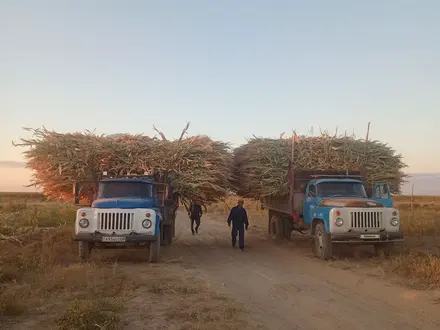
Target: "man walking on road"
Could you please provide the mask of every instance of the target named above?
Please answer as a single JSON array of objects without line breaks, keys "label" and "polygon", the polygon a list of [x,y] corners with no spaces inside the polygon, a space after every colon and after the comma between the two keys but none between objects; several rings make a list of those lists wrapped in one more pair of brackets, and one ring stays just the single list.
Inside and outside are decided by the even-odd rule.
[{"label": "man walking on road", "polygon": [[241,198],[238,202],[237,206],[233,207],[230,212],[227,222],[230,227],[232,221],[232,229],[231,233],[232,239],[232,246],[235,247],[236,243],[237,233],[239,237],[239,248],[244,252],[244,233],[248,228],[249,224],[248,220],[247,213],[243,206],[244,202]]},{"label": "man walking on road", "polygon": [[[192,234],[198,233],[198,229],[200,225],[201,221],[201,217],[203,213],[201,205],[197,201],[193,200],[190,205],[189,209],[188,214],[191,220],[191,228]],[[194,221],[196,224],[195,231],[194,229]]]}]

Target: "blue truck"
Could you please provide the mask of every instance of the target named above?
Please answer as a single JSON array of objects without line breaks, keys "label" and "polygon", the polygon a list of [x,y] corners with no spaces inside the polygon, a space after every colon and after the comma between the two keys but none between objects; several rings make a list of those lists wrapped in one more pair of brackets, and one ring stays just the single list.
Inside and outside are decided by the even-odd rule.
[{"label": "blue truck", "polygon": [[333,246],[344,244],[359,245],[373,245],[377,252],[391,253],[393,244],[404,240],[400,227],[400,217],[399,210],[393,207],[389,184],[376,184],[367,190],[360,172],[308,171],[299,171],[289,175],[290,185],[290,192],[283,196],[269,196],[261,198],[261,209],[268,209],[268,229],[269,235],[276,239],[290,239],[293,230],[310,235],[314,238],[314,252],[319,259],[328,259],[333,257]]},{"label": "blue truck", "polygon": [[106,171],[99,181],[94,190],[93,203],[84,205],[80,205],[81,189],[81,183],[74,183],[75,204],[80,207],[77,211],[75,226],[75,233],[74,240],[78,242],[78,250],[80,259],[84,260],[88,259],[93,249],[145,248],[149,250],[149,261],[153,263],[158,262],[160,258],[160,245],[170,245],[174,237],[176,213],[179,205],[179,196],[173,190],[170,184],[155,182],[153,177],[147,175],[119,176],[108,177]]}]

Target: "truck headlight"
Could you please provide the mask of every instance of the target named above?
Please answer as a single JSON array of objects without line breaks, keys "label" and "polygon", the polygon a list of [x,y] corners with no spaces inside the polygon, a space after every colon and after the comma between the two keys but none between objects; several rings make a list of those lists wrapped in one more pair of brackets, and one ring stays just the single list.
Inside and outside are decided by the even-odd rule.
[{"label": "truck headlight", "polygon": [[148,229],[152,226],[152,222],[148,219],[146,219],[142,222],[142,226],[147,229]]},{"label": "truck headlight", "polygon": [[344,223],[343,219],[339,217],[337,218],[336,218],[335,222],[336,226],[341,227]]},{"label": "truck headlight", "polygon": [[394,217],[390,220],[390,224],[393,226],[398,226],[399,224],[399,219],[395,217]]},{"label": "truck headlight", "polygon": [[81,228],[85,228],[89,226],[89,222],[88,219],[84,218],[82,218],[81,220],[80,218],[79,225]]}]

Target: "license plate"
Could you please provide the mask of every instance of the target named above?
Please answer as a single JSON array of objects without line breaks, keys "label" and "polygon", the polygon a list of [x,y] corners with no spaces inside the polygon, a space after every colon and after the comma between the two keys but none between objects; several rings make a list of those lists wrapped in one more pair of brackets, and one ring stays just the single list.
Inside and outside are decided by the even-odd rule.
[{"label": "license plate", "polygon": [[360,238],[363,239],[379,239],[380,237],[380,235],[378,234],[361,234]]},{"label": "license plate", "polygon": [[124,242],[126,241],[126,237],[122,236],[103,236],[102,238],[102,242]]}]

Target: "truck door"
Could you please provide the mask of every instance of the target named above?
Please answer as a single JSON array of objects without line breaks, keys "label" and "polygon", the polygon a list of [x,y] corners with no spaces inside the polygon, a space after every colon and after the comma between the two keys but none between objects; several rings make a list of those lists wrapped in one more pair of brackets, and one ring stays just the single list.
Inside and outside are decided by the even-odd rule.
[{"label": "truck door", "polygon": [[304,201],[303,208],[304,219],[304,223],[309,225],[312,223],[313,217],[313,213],[316,206],[316,196],[317,198],[316,189],[316,185],[313,183],[309,183],[309,184],[306,190],[307,195]]},{"label": "truck door", "polygon": [[391,197],[390,187],[389,184],[375,184],[374,187],[373,192],[372,199],[377,201],[381,203],[386,207],[393,207],[393,201]]}]

